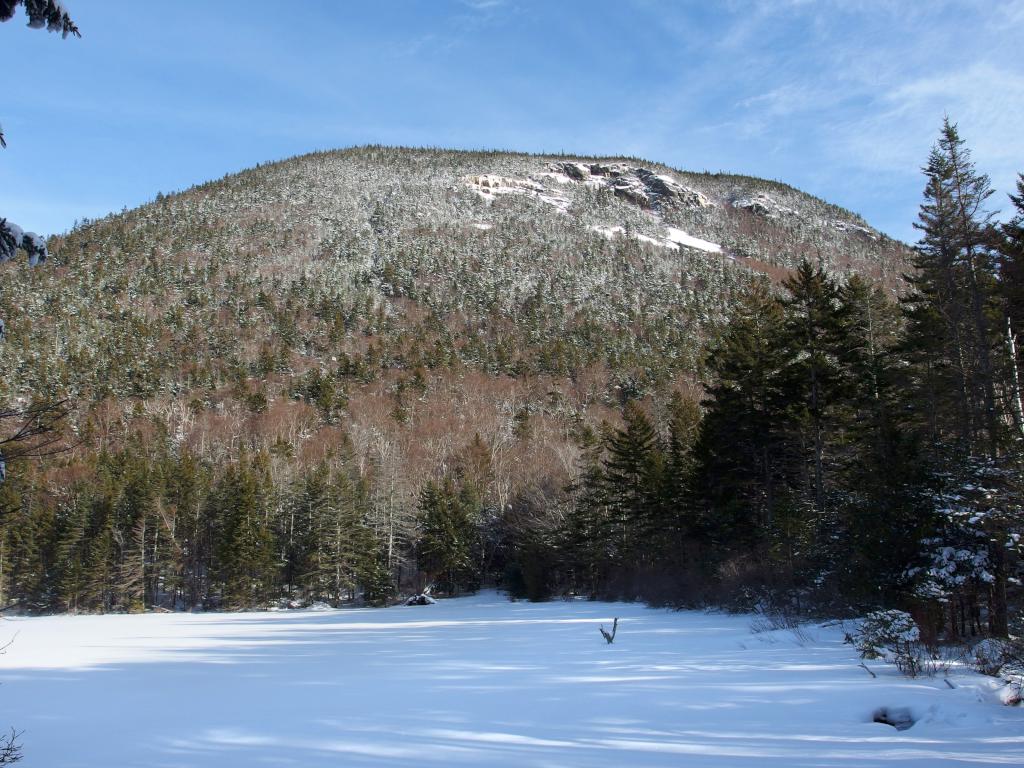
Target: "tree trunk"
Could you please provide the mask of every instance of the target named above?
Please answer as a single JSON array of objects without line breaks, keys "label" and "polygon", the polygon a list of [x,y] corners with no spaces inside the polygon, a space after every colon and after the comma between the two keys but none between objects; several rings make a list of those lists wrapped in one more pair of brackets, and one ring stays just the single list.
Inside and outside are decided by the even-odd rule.
[{"label": "tree trunk", "polygon": [[996,406],[994,379],[989,347],[989,333],[984,311],[984,299],[977,275],[976,258],[973,247],[968,247],[967,254],[970,280],[972,307],[974,318],[978,359],[983,389],[985,416],[985,425],[988,438],[989,458],[996,460],[999,454],[999,441],[998,416]]},{"label": "tree trunk", "polygon": [[989,630],[992,635],[998,637],[1008,637],[1008,614],[1006,588],[1007,582],[1005,554],[998,541],[993,551],[994,571],[994,580],[992,585],[989,621]]},{"label": "tree trunk", "polygon": [[1024,407],[1022,407],[1022,401],[1015,335],[1012,330],[1011,318],[1007,315],[1006,322],[1007,347],[1009,359],[1011,382],[1010,402],[1012,415],[1017,432],[1024,438]]}]

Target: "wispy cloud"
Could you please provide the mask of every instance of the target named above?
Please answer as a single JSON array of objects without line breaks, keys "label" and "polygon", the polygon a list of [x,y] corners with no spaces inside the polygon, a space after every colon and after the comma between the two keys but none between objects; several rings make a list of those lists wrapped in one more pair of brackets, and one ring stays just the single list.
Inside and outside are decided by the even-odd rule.
[{"label": "wispy cloud", "polygon": [[840,145],[844,152],[869,168],[892,174],[904,173],[908,167],[916,167],[923,162],[925,152],[935,140],[941,120],[947,115],[959,125],[972,150],[978,167],[989,173],[996,187],[1003,191],[1011,190],[1017,172],[1024,169],[1024,74],[990,61],[980,60],[967,67],[908,79],[878,96],[874,110],[836,127],[843,137]]},{"label": "wispy cloud", "polygon": [[462,4],[476,11],[485,11],[494,9],[499,7],[505,5],[506,0],[461,0]]},{"label": "wispy cloud", "polygon": [[1024,163],[1024,69],[1019,54],[1019,31],[1024,20],[1024,0],[992,4],[978,0],[937,0],[928,4],[888,0],[728,0],[724,13],[706,14],[696,25],[694,14],[678,13],[661,25],[676,38],[686,73],[661,89],[652,127],[662,148],[685,147],[688,157],[708,156],[705,167],[721,167],[783,178],[860,211],[884,230],[908,238],[920,192],[919,170],[946,114],[959,123],[980,169],[988,173],[999,191],[1009,191]]}]

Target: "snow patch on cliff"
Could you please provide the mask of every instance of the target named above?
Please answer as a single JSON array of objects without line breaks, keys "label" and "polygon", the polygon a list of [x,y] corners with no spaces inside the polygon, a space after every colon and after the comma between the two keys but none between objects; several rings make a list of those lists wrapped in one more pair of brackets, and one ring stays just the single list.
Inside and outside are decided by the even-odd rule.
[{"label": "snow patch on cliff", "polygon": [[[708,253],[722,254],[723,250],[720,245],[691,235],[680,229],[673,227],[666,227],[667,233],[666,237],[654,237],[643,234],[632,234],[635,239],[660,247],[678,250],[683,247],[690,248]],[[619,236],[627,236],[626,230],[620,226],[602,226],[594,225],[591,229],[609,239]]]}]

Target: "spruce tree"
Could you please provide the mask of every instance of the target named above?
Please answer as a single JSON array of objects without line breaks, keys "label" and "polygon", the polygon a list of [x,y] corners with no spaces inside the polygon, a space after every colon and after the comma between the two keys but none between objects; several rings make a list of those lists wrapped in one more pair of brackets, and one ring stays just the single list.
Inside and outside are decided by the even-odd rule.
[{"label": "spruce tree", "polygon": [[758,282],[740,301],[732,318],[717,342],[711,345],[706,364],[709,378],[705,409],[696,450],[698,462],[696,488],[703,510],[705,527],[721,558],[738,551],[748,551],[774,526],[776,514],[790,493],[794,476],[786,432],[782,429],[787,403],[781,377],[787,359],[781,342],[785,332],[783,306],[768,288]]},{"label": "spruce tree", "polygon": [[[951,530],[947,523],[951,510],[960,508],[945,502],[951,489],[960,486],[966,496],[978,483],[978,477],[1002,478],[1000,484],[1017,485],[1007,477],[1008,426],[1013,420],[1009,400],[996,395],[1013,389],[995,363],[994,350],[1002,345],[994,247],[996,240],[986,204],[992,193],[987,176],[977,172],[955,126],[946,120],[924,171],[928,181],[917,227],[922,232],[911,282],[913,290],[906,303],[910,388],[909,407],[920,415],[912,426],[923,432],[923,440],[929,447],[932,484],[921,489],[924,497],[934,500],[932,512],[935,535],[929,539],[929,551]],[[985,515],[991,580],[987,600],[992,633],[1005,636],[1008,626],[1006,594],[1011,565],[1003,542],[1010,533],[1005,515]]]},{"label": "spruce tree", "polygon": [[833,561],[841,591],[853,602],[871,607],[894,604],[900,597],[906,569],[917,563],[921,539],[927,534],[925,509],[916,490],[920,485],[923,472],[916,441],[901,425],[902,361],[898,353],[903,324],[897,305],[883,290],[854,274],[840,288],[839,362],[843,396],[840,406],[841,435],[832,448],[835,454],[840,492],[839,521]]},{"label": "spruce tree", "polygon": [[837,407],[842,395],[843,380],[840,374],[840,348],[839,291],[833,280],[805,260],[783,284],[788,294],[783,301],[784,317],[783,352],[785,359],[782,380],[788,405],[786,424],[797,433],[791,443],[802,453],[801,462],[806,468],[804,486],[818,518],[825,515],[829,464],[827,450],[837,431]]},{"label": "spruce tree", "polygon": [[695,463],[694,449],[698,438],[702,416],[698,402],[674,391],[667,406],[667,436],[664,454],[664,479],[660,491],[663,523],[671,529],[677,538],[685,534],[693,533],[694,520],[692,506],[692,491]]},{"label": "spruce tree", "polygon": [[471,493],[459,488],[451,477],[446,477],[439,483],[430,480],[421,491],[419,504],[422,531],[418,549],[418,561],[421,571],[444,592],[454,595],[465,589],[473,590],[478,588],[480,575],[472,555],[476,548],[475,499]]},{"label": "spruce tree", "polygon": [[219,578],[226,607],[245,608],[258,606],[268,599],[276,582],[276,564],[274,541],[268,523],[267,495],[269,484],[260,466],[247,456],[243,456],[236,465],[230,466],[212,496],[207,512],[217,515],[219,522],[217,534],[217,561]]},{"label": "spruce tree", "polygon": [[201,605],[209,596],[208,592],[213,546],[210,518],[203,514],[204,499],[209,493],[210,480],[206,470],[191,452],[183,451],[171,463],[166,484],[165,501],[175,521],[174,532],[174,544],[177,556],[175,573],[171,577],[167,587],[175,593],[174,604],[192,608]]},{"label": "spruce tree", "polygon": [[[605,585],[610,565],[610,544],[607,539],[609,512],[605,493],[606,485],[603,464],[603,458],[606,441],[599,432],[586,425],[581,431],[579,446],[582,454],[580,475],[572,488],[572,504],[561,531],[561,552],[569,567],[571,590],[595,597],[601,593]],[[610,434],[610,428],[603,424],[602,429]]]},{"label": "spruce tree", "polygon": [[664,546],[662,539],[666,534],[662,512],[661,495],[664,473],[664,463],[657,434],[648,416],[636,401],[629,401],[623,411],[623,427],[611,433],[607,442],[603,471],[604,494],[608,511],[606,539],[610,545],[610,555],[614,563],[627,570],[650,566],[656,550]]},{"label": "spruce tree", "polygon": [[986,455],[994,461],[1000,454],[1003,434],[996,402],[996,374],[992,360],[993,338],[991,320],[994,309],[995,277],[991,215],[985,206],[992,193],[987,176],[977,172],[956,127],[947,118],[924,171],[927,181],[917,227],[922,233],[914,261],[915,271],[909,278],[913,291],[907,299],[908,345],[921,425],[927,425],[932,444],[942,451],[945,445],[962,455]]},{"label": "spruce tree", "polygon": [[76,612],[85,606],[85,552],[87,515],[86,506],[79,494],[75,492],[61,510],[58,519],[58,532],[56,536],[56,564],[59,571],[57,575],[57,601],[63,611]]}]

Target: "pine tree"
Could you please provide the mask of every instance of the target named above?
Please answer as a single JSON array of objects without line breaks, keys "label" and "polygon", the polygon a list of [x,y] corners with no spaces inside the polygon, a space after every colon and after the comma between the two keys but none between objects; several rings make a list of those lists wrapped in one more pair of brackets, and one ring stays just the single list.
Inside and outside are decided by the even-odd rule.
[{"label": "pine tree", "polygon": [[276,565],[274,541],[268,522],[267,495],[269,484],[258,458],[252,459],[244,455],[236,465],[230,466],[212,494],[208,513],[216,515],[219,522],[217,533],[217,568],[225,604],[230,607],[253,607],[262,604],[270,597],[276,581]]},{"label": "pine tree", "polygon": [[907,568],[917,564],[920,541],[927,533],[925,510],[915,489],[922,483],[922,464],[915,439],[902,428],[900,416],[901,405],[902,363],[898,353],[902,327],[898,305],[878,287],[854,274],[840,288],[839,362],[843,396],[841,407],[842,434],[834,447],[841,494],[839,529],[832,558],[842,593],[856,603],[873,607],[893,604],[900,598]]},{"label": "pine tree", "polygon": [[785,351],[780,342],[785,332],[783,306],[762,284],[757,284],[740,300],[734,315],[719,340],[711,346],[706,365],[710,380],[704,405],[705,412],[696,449],[698,464],[696,490],[704,510],[704,525],[721,557],[732,551],[747,551],[773,527],[777,512],[790,493],[794,475],[785,433],[781,428],[787,406],[780,375],[786,363]]},{"label": "pine tree", "polygon": [[378,570],[380,544],[365,522],[367,502],[363,486],[344,466],[333,468],[323,463],[299,479],[288,504],[288,530],[279,537],[285,542],[284,573],[287,586],[297,586],[306,600],[325,600],[335,604],[354,597],[365,579],[372,580],[377,600],[385,599],[386,591],[383,576]]},{"label": "pine tree", "polygon": [[654,558],[654,550],[663,548],[665,535],[661,494],[664,480],[664,461],[657,434],[650,419],[638,403],[631,400],[625,407],[623,413],[623,427],[611,433],[607,441],[603,470],[604,496],[608,511],[606,540],[611,546],[610,556],[615,564],[626,570],[649,566]]},{"label": "pine tree", "polygon": [[694,462],[693,450],[699,435],[700,424],[702,416],[698,402],[682,395],[679,391],[673,391],[667,406],[666,476],[665,495],[668,504],[678,509],[686,505]]},{"label": "pine tree", "polygon": [[0,22],[5,22],[12,19],[18,6],[23,4],[25,13],[29,19],[28,26],[35,29],[45,28],[51,32],[60,32],[65,39],[69,35],[81,37],[79,30],[58,0],[0,0]]},{"label": "pine tree", "polygon": [[[974,485],[977,473],[1006,476],[1008,426],[1014,421],[1007,398],[997,398],[997,393],[1012,390],[995,364],[994,353],[1003,340],[998,324],[999,312],[992,217],[985,206],[992,193],[987,176],[977,172],[955,126],[946,120],[924,171],[928,181],[917,227],[922,233],[911,281],[914,291],[907,302],[909,368],[912,405],[915,399],[924,403],[926,418],[919,418],[914,426],[925,431],[934,482],[921,493],[934,501],[933,517],[937,535],[928,539],[930,549],[951,529],[945,523],[948,507],[941,489],[962,485],[966,490]],[[989,587],[990,631],[1005,636],[1008,626],[1006,595],[1010,565],[1002,540],[1009,533],[1003,516],[989,516],[991,537],[987,554],[992,579]]]},{"label": "pine tree", "polygon": [[974,457],[940,475],[935,488],[929,495],[933,517],[933,528],[930,536],[924,539],[923,565],[910,570],[918,597],[937,602],[943,610],[950,637],[963,636],[969,628],[968,617],[973,617],[974,631],[980,628],[982,603],[987,609],[987,629],[990,634],[1005,637],[1008,633],[1008,584],[1018,585],[1024,558],[1024,475],[1019,468],[1002,466],[984,457]]},{"label": "pine tree", "polygon": [[58,530],[55,549],[56,561],[59,572],[57,576],[57,599],[63,611],[76,612],[84,606],[85,590],[85,552],[87,515],[85,505],[76,492],[62,508],[58,520]]},{"label": "pine tree", "polygon": [[426,573],[428,580],[435,580],[440,590],[453,595],[464,589],[478,589],[480,575],[473,557],[477,532],[474,517],[476,510],[472,493],[458,487],[450,476],[440,483],[429,481],[421,492],[419,505],[421,516],[422,534],[418,549],[418,562],[421,570]]},{"label": "pine tree", "polygon": [[694,450],[698,439],[702,416],[698,402],[674,390],[667,405],[667,434],[664,451],[664,473],[659,502],[661,521],[665,536],[672,539],[670,546],[676,556],[680,554],[678,550],[683,538],[698,535],[692,495],[696,461]]},{"label": "pine tree", "polygon": [[836,413],[838,403],[842,396],[842,378],[840,374],[840,344],[839,295],[838,286],[821,270],[804,260],[783,286],[789,294],[783,301],[784,317],[784,334],[781,341],[786,362],[782,374],[785,399],[789,402],[787,424],[798,432],[793,442],[799,445],[805,466],[809,467],[804,484],[818,518],[824,516],[826,508],[828,458],[826,451],[837,430]]},{"label": "pine tree", "polygon": [[118,558],[118,582],[119,602],[122,607],[129,610],[140,610],[153,603],[153,595],[148,593],[147,586],[150,581],[150,556],[147,550],[152,529],[155,525],[154,518],[156,491],[153,475],[147,461],[142,456],[122,454],[119,458],[121,465],[121,490],[115,506],[114,535],[119,549]]},{"label": "pine tree", "polygon": [[105,612],[112,611],[115,605],[116,554],[114,524],[113,500],[110,493],[97,493],[91,501],[89,513],[89,536],[85,554],[85,596],[90,610]]},{"label": "pine tree", "polygon": [[55,522],[53,514],[44,503],[38,479],[33,472],[25,472],[14,485],[1,486],[0,504],[3,504],[3,539],[0,543],[3,551],[3,567],[0,577],[8,602],[30,611],[40,611],[51,607],[52,596],[47,577],[51,559],[50,550]]},{"label": "pine tree", "polygon": [[[606,440],[587,424],[581,431],[579,446],[582,451],[580,476],[572,487],[572,504],[559,536],[561,553],[569,566],[571,589],[593,597],[599,596],[604,588],[610,567],[611,544],[606,539],[610,512],[606,503],[603,459]],[[610,435],[610,427],[602,426]]]},{"label": "pine tree", "polygon": [[992,193],[987,176],[976,172],[969,151],[948,118],[924,170],[927,180],[924,199],[916,226],[922,233],[910,281],[914,291],[907,300],[908,340],[917,399],[925,406],[918,410],[935,446],[949,445],[963,455],[987,455],[994,460],[1000,455],[1003,434],[996,402],[996,383],[991,351],[995,345],[990,321],[994,308],[995,269],[992,249],[991,214],[984,207]]},{"label": "pine tree", "polygon": [[167,588],[174,593],[174,604],[193,608],[202,604],[209,596],[208,590],[213,544],[210,518],[203,514],[205,497],[209,494],[209,477],[205,469],[191,452],[184,451],[172,461],[167,474],[165,502],[175,521],[172,544],[176,551],[176,569],[169,578]]}]

